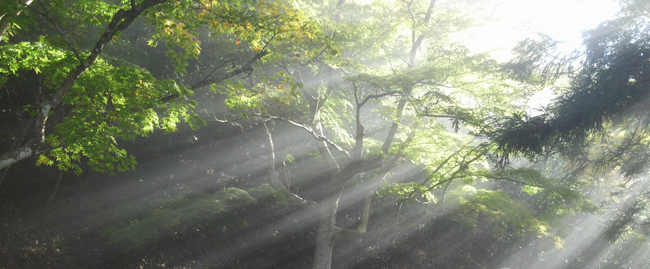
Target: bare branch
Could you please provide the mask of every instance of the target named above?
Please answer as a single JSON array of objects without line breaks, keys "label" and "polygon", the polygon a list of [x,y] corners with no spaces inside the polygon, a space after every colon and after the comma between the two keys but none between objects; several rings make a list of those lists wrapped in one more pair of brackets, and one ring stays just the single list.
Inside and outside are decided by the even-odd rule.
[{"label": "bare branch", "polygon": [[254,69],[252,68],[252,64],[259,60],[263,57],[270,53],[266,50],[263,50],[258,53],[241,67],[235,68],[231,71],[223,75],[210,79],[207,78],[191,86],[190,89],[197,89],[205,86],[223,81],[227,79],[238,75],[244,73],[250,74]]},{"label": "bare branch", "polygon": [[520,184],[530,186],[542,188],[544,188],[544,186],[536,184],[532,184],[527,182],[520,181],[512,178],[506,177],[495,177],[491,176],[488,178],[496,180],[504,180]]},{"label": "bare branch", "polygon": [[343,153],[349,158],[350,158],[350,156],[349,152],[344,149],[340,146],[323,136],[317,133],[310,127],[304,124],[300,123],[297,122],[290,119],[287,119],[275,116],[265,115],[257,113],[253,114],[259,117],[277,120],[283,121],[289,123],[293,125],[301,128],[305,130],[311,134],[316,138],[316,140],[325,142],[339,151]]},{"label": "bare branch", "polygon": [[448,163],[451,158],[457,155],[464,149],[465,149],[465,146],[463,146],[452,154],[449,155],[434,171],[430,173],[428,177],[422,182],[422,186],[423,185],[430,181],[433,177],[444,165]]},{"label": "bare branch", "polygon": [[213,116],[215,120],[216,121],[222,123],[227,123],[230,121],[226,119],[225,120],[221,120],[217,118],[215,113],[213,109]]},{"label": "bare branch", "polygon": [[206,80],[216,72],[216,71],[225,66],[229,63],[235,61],[235,59],[233,58],[227,58],[229,59],[225,59],[223,63],[218,66],[215,67],[209,74],[205,76],[206,77],[200,80],[201,81],[202,81]]},{"label": "bare branch", "polygon": [[390,91],[383,93],[379,94],[371,95],[366,96],[362,102],[358,103],[361,106],[365,105],[365,103],[371,99],[381,98],[381,97],[398,94],[400,92],[396,91]]},{"label": "bare branch", "polygon": [[246,137],[251,142],[257,146],[263,149],[265,148],[265,147],[257,143],[248,136],[243,128],[243,126],[242,125],[238,123],[235,123],[233,124],[239,126],[242,132]]}]

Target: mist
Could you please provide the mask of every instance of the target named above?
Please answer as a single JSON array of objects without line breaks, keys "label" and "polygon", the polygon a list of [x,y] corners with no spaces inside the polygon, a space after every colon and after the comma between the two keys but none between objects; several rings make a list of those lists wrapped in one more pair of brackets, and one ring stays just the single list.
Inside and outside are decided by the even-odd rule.
[{"label": "mist", "polygon": [[650,198],[649,87],[650,40],[647,1],[548,2],[516,1],[274,1],[135,0],[131,1],[20,1],[0,4],[0,205],[0,268],[634,268],[650,267],[650,222],[647,204]]}]

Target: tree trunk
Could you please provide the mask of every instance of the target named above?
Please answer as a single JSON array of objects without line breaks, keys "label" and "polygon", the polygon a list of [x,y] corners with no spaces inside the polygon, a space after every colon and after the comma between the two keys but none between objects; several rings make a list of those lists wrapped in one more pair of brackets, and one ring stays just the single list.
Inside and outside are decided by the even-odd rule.
[{"label": "tree trunk", "polygon": [[272,135],[265,120],[263,120],[263,125],[265,129],[269,143],[268,148],[270,157],[269,164],[269,178],[271,185],[278,190],[284,189],[284,187],[280,181],[277,174],[275,164],[276,164],[275,151]]},{"label": "tree trunk", "polygon": [[331,269],[333,250],[338,231],[336,224],[336,214],[340,197],[341,197],[342,192],[340,189],[336,195],[327,197],[320,203],[319,212],[319,223],[316,238],[316,247],[312,269]]},{"label": "tree trunk", "polygon": [[[322,142],[318,149],[321,157],[327,165],[329,169],[327,180],[327,186],[324,191],[325,196],[320,203],[318,211],[318,216],[319,220],[316,238],[316,245],[312,269],[330,269],[331,265],[334,243],[334,239],[336,235],[336,214],[338,205],[338,201],[342,193],[339,188],[338,193],[334,194],[333,190],[335,184],[334,183],[339,172],[339,167],[329,151],[325,142]],[[318,129],[322,132],[322,126]]]}]

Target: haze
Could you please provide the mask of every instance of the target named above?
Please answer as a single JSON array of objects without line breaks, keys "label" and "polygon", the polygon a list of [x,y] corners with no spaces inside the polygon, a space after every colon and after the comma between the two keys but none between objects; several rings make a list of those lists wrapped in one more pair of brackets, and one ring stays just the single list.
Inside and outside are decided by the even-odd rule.
[{"label": "haze", "polygon": [[19,0],[0,3],[0,268],[277,268],[650,268],[650,184],[647,171],[650,160],[650,72],[650,2],[645,0],[597,1],[424,0],[334,1],[310,0],[201,0],[45,1]]}]

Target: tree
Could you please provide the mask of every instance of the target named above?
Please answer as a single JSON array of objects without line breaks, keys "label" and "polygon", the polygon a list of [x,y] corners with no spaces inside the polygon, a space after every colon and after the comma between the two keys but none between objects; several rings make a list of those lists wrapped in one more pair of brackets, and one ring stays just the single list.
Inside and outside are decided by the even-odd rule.
[{"label": "tree", "polygon": [[[478,142],[472,135],[491,131],[487,123],[490,118],[520,110],[517,102],[530,94],[527,86],[503,78],[500,65],[486,55],[474,55],[462,45],[451,41],[449,34],[473,24],[462,12],[470,5],[447,3],[439,8],[434,1],[385,2],[366,5],[339,1],[336,5],[314,6],[302,5],[304,12],[324,11],[322,25],[332,38],[284,48],[284,55],[268,62],[273,66],[262,70],[277,70],[276,74],[259,74],[242,82],[225,85],[219,89],[228,95],[226,104],[236,111],[227,122],[256,118],[262,121],[268,136],[270,162],[269,167],[271,184],[286,193],[290,190],[290,183],[283,184],[275,173],[276,157],[273,135],[266,124],[271,120],[301,129],[317,140],[306,143],[290,155],[302,158],[309,153],[317,153],[323,164],[312,169],[322,171],[316,196],[300,197],[288,192],[297,202],[314,201],[319,219],[313,268],[331,268],[334,247],[379,237],[390,242],[391,234],[411,230],[424,223],[434,215],[447,210],[444,205],[450,203],[464,207],[468,224],[490,212],[515,209],[504,215],[494,214],[490,220],[522,231],[529,231],[539,236],[547,235],[546,225],[529,206],[512,200],[502,191],[480,190],[468,186],[477,181],[492,179],[508,179],[548,190],[549,196],[570,201],[580,197],[567,188],[558,188],[539,175],[533,176],[529,170],[495,175],[489,169],[487,157],[492,145]],[[428,205],[418,214],[404,220],[398,214],[397,223],[378,227],[369,226],[372,200],[377,198],[377,190],[384,197],[396,197],[400,205],[416,198]],[[342,227],[338,218],[344,203],[362,203],[358,221],[351,227]],[[391,171],[406,165],[414,165],[422,176],[411,180],[391,175]],[[276,81],[293,81],[290,88],[279,87],[274,91],[262,90],[274,76]]]},{"label": "tree", "polygon": [[[622,1],[622,10],[619,18],[603,22],[598,28],[586,32],[583,51],[563,62],[551,61],[543,57],[531,57],[531,55],[542,55],[552,42],[529,42],[527,46],[521,46],[521,56],[511,63],[512,74],[524,74],[527,79],[552,80],[565,71],[570,82],[567,88],[542,114],[535,116],[519,114],[500,122],[500,128],[489,135],[498,145],[497,151],[502,165],[507,164],[508,158],[523,156],[531,158],[554,156],[562,156],[568,164],[565,178],[573,182],[581,177],[589,182],[589,175],[613,170],[620,174],[619,182],[626,190],[614,192],[625,203],[611,213],[615,215],[604,232],[605,238],[614,242],[621,234],[634,231],[648,234],[649,223],[645,220],[648,213],[644,206],[649,196],[646,182],[649,152],[648,135],[649,119],[646,113],[650,98],[648,68],[650,37],[647,33],[649,24],[647,15],[648,1]],[[572,68],[567,64],[576,59],[580,60],[578,68]]]},{"label": "tree", "polygon": [[[4,153],[0,159],[0,169],[32,156],[38,156],[37,163],[51,165],[56,164],[62,170],[72,169],[81,174],[80,162],[82,157],[88,159],[87,164],[96,171],[108,172],[132,168],[136,161],[124,151],[118,148],[116,138],[131,140],[137,135],[143,136],[157,127],[172,132],[181,118],[194,127],[202,121],[191,109],[196,103],[187,99],[192,90],[225,80],[234,76],[251,72],[251,65],[269,53],[265,48],[269,43],[286,41],[309,34],[309,23],[305,23],[299,12],[288,10],[279,5],[237,1],[223,3],[195,1],[169,2],[162,0],[134,1],[120,1],[120,3],[87,1],[41,3],[36,7],[18,2],[15,13],[27,10],[33,16],[41,17],[33,23],[46,24],[55,30],[55,35],[42,34],[38,40],[2,45],[0,75],[2,84],[23,72],[35,72],[44,82],[37,92],[38,104],[30,104],[34,118],[25,127],[19,144]],[[162,41],[168,49],[166,54],[176,66],[177,79],[186,73],[187,61],[199,55],[201,42],[196,36],[200,27],[225,35],[234,35],[250,44],[257,52],[245,63],[224,73],[211,73],[202,80],[190,85],[171,79],[156,78],[148,70],[129,64],[116,65],[100,57],[107,46],[140,17],[146,17],[145,22],[156,28],[148,38],[150,46]],[[88,45],[85,35],[76,35],[73,40],[64,28],[84,24],[90,35],[93,26],[106,27],[98,41]],[[48,125],[50,115],[62,105],[60,109],[65,119],[54,126]],[[13,24],[13,8],[7,18],[12,18],[6,22]],[[293,37],[286,36],[289,31]]]},{"label": "tree", "polygon": [[[269,183],[295,204],[312,207],[319,217],[313,268],[331,268],[335,247],[363,246],[381,238],[388,243],[398,234],[423,229],[435,214],[449,213],[466,226],[502,237],[553,236],[546,231],[550,228],[543,212],[505,192],[473,185],[491,180],[506,180],[525,185],[529,194],[547,197],[549,208],[568,208],[562,200],[585,207],[583,197],[530,169],[491,172],[488,158],[495,145],[475,137],[493,131],[489,120],[520,111],[524,100],[532,93],[527,85],[505,77],[502,66],[485,54],[474,54],[449,36],[476,23],[465,16],[474,6],[463,2],[409,1],[381,1],[371,4],[274,1],[143,1],[81,1],[23,5],[21,16],[31,13],[34,24],[54,28],[54,36],[34,29],[0,46],[0,81],[16,91],[30,85],[22,77],[34,78],[33,95],[42,102],[19,106],[23,129],[11,134],[18,143],[0,158],[0,169],[35,155],[38,163],[81,172],[83,164],[102,172],[132,169],[136,160],[117,145],[158,128],[173,132],[182,118],[194,128],[207,118],[242,125],[248,121],[263,127],[264,142],[258,144],[267,152]],[[314,162],[310,169],[317,171],[312,194],[297,196],[292,179],[287,175],[282,182],[277,167],[291,156]],[[371,222],[377,199],[394,205],[395,221]],[[209,85],[229,109],[226,113],[208,99],[190,97],[193,91]],[[281,131],[295,128],[310,139],[280,143]],[[148,224],[164,219],[166,229],[178,222],[177,212],[170,210],[172,216],[149,219]],[[344,214],[343,204],[359,204],[353,224]],[[231,189],[222,193],[225,197],[247,197],[241,190]],[[398,173],[403,166],[415,170],[408,177]],[[201,196],[196,205],[214,202],[210,196]],[[100,41],[88,37],[101,33]],[[74,33],[76,25],[87,25]],[[147,226],[138,226],[131,235]],[[24,120],[32,112],[33,121]],[[113,235],[123,230],[111,229]]]}]

